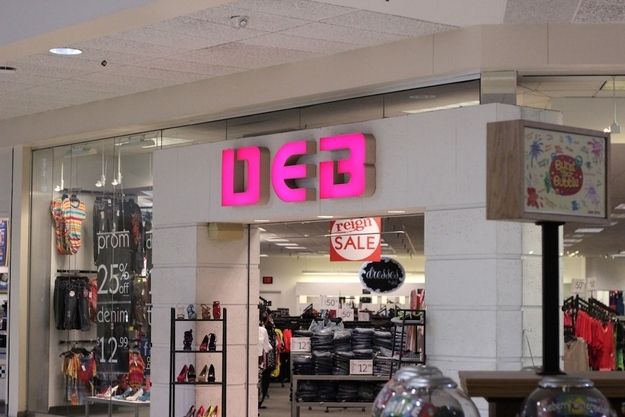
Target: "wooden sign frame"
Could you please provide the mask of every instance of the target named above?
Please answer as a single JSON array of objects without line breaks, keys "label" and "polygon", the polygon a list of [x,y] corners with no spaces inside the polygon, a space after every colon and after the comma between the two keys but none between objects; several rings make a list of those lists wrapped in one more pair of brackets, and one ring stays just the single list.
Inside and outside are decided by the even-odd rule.
[{"label": "wooden sign frame", "polygon": [[[604,225],[609,224],[609,220],[611,208],[610,195],[610,134],[605,132],[566,126],[523,120],[508,121],[488,123],[487,128],[487,175],[486,182],[487,220],[502,220],[528,222],[548,221],[559,222],[573,222]],[[543,130],[550,132],[565,133],[604,139],[605,184],[603,197],[604,213],[603,217],[587,215],[563,214],[529,211],[525,207],[526,196],[525,189],[525,154],[524,149],[525,131],[528,128]]]}]

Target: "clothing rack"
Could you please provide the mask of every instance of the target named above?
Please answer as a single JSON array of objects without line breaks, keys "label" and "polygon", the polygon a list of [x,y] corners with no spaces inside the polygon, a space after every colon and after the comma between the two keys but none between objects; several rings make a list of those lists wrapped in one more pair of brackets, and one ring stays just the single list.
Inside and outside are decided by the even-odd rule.
[{"label": "clothing rack", "polygon": [[58,274],[97,274],[98,272],[97,270],[93,270],[75,269],[57,269],[56,272]]},{"label": "clothing rack", "polygon": [[571,309],[573,322],[573,326],[575,326],[576,313],[580,310],[599,320],[606,321],[617,321],[616,311],[598,300],[591,297],[587,301],[579,297],[579,295],[575,295],[564,300],[562,307],[562,311],[567,311]]}]

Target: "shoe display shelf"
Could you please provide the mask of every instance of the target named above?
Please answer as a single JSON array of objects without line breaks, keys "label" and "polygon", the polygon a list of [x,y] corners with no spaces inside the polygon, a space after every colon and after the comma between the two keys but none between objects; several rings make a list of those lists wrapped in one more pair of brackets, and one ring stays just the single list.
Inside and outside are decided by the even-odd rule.
[{"label": "shoe display shelf", "polygon": [[391,319],[391,323],[394,327],[394,338],[398,331],[401,331],[400,342],[400,346],[405,346],[406,338],[406,332],[409,327],[416,327],[416,346],[423,346],[422,350],[417,352],[416,357],[404,357],[405,354],[403,349],[396,350],[396,343],[393,344],[392,357],[394,358],[391,367],[391,374],[389,378],[400,368],[405,365],[417,365],[426,363],[425,341],[426,331],[426,311],[418,309],[397,309],[396,311],[400,313],[400,317],[395,317]]},{"label": "shoe display shelf", "polygon": [[[176,397],[176,388],[180,386],[191,386],[202,387],[221,386],[221,397],[220,402],[221,416],[227,416],[226,409],[227,355],[227,309],[223,307],[220,319],[207,319],[197,318],[193,319],[185,318],[177,318],[175,308],[171,308],[170,327],[170,372],[169,383],[170,387],[169,394],[169,417],[175,417]],[[186,355],[191,354],[221,355],[221,379],[214,382],[178,382],[176,376],[176,356],[182,354]],[[176,345],[176,332],[177,324],[181,323],[200,322],[212,322],[221,323],[221,349],[215,350],[189,350],[179,349]]]}]

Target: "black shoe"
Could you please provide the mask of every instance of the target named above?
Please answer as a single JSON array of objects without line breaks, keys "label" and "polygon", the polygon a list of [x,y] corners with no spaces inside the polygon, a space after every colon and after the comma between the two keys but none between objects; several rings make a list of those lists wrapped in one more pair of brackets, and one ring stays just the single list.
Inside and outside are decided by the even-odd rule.
[{"label": "black shoe", "polygon": [[215,376],[215,369],[213,365],[211,364],[208,371],[208,382],[214,382],[216,381]]},{"label": "black shoe", "polygon": [[216,335],[212,333],[209,334],[209,339],[208,350],[211,351],[216,351]]},{"label": "black shoe", "polygon": [[187,376],[188,382],[192,383],[196,382],[196,374],[194,366],[191,364],[190,363],[188,370]]}]

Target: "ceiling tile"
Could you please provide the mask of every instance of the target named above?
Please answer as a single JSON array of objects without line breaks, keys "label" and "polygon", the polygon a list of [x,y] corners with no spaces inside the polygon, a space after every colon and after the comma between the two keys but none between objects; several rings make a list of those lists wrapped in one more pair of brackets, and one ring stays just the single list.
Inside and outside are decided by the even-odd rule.
[{"label": "ceiling tile", "polygon": [[170,47],[147,42],[141,42],[120,38],[113,35],[94,39],[72,45],[72,46],[83,50],[87,53],[92,49],[97,50],[111,51],[120,52],[150,57],[162,57],[179,53],[181,49],[187,49],[184,44],[174,47]]},{"label": "ceiling tile", "polygon": [[208,77],[201,74],[189,72],[166,70],[168,69],[150,68],[147,62],[145,66],[120,65],[114,69],[114,72],[121,75],[128,76],[171,81],[177,84],[191,82],[206,78]]},{"label": "ceiling tile", "polygon": [[286,35],[282,33],[273,33],[242,41],[241,43],[260,46],[281,48],[318,53],[324,53],[331,54],[355,48],[355,45],[347,43],[317,39],[313,39],[295,36]]},{"label": "ceiling tile", "polygon": [[157,59],[145,63],[145,65],[151,68],[174,71],[178,71],[203,75],[204,77],[217,76],[238,72],[246,70],[245,68],[241,68],[217,65],[211,65],[210,63],[185,61],[176,57],[172,58]]},{"label": "ceiling tile", "polygon": [[274,32],[300,26],[311,22],[311,20],[306,20],[266,13],[258,10],[252,10],[233,7],[229,5],[211,8],[194,13],[188,16],[194,18],[217,23],[224,25],[232,25],[231,16],[246,16],[249,18],[246,28],[266,32]]},{"label": "ceiling tile", "polygon": [[145,90],[161,88],[171,84],[170,82],[162,80],[158,80],[147,78],[129,76],[111,73],[96,73],[83,77],[79,78],[84,81],[92,81],[100,83],[107,83],[118,86],[124,86],[128,94],[140,91],[145,91]]},{"label": "ceiling tile", "polygon": [[100,67],[100,61],[87,58],[80,55],[78,56],[60,56],[49,53],[30,55],[17,61],[15,65],[18,69],[18,71],[24,66],[32,65],[33,66],[58,68],[81,71],[89,71],[94,70]]},{"label": "ceiling tile", "polygon": [[403,36],[392,34],[377,32],[327,24],[325,23],[315,23],[281,32],[287,35],[298,36],[308,38],[351,43],[361,46],[367,46],[396,41],[404,38]]},{"label": "ceiling tile", "polygon": [[361,10],[323,20],[322,22],[339,26],[343,26],[378,32],[395,34],[405,36],[420,36],[444,31],[454,29],[455,27],[446,25],[433,23],[420,20],[387,14],[373,12],[364,10]]},{"label": "ceiling tile", "polygon": [[149,58],[141,55],[129,53],[110,50],[94,49],[86,49],[81,56],[91,61],[99,63],[100,65],[103,60],[107,60],[107,65],[114,64],[132,64],[142,62]]},{"label": "ceiling tile", "polygon": [[194,51],[178,56],[179,59],[194,62],[215,63],[219,63],[226,66],[230,66],[242,68],[257,68],[274,65],[306,59],[315,56],[312,53],[279,48],[249,45],[241,43],[232,43],[199,51]]},{"label": "ceiling tile", "polygon": [[508,0],[506,6],[504,21],[506,23],[567,23],[572,21],[578,6],[580,0]]},{"label": "ceiling tile", "polygon": [[355,9],[347,7],[324,4],[309,0],[289,0],[287,3],[283,0],[238,0],[230,4],[235,7],[283,16],[315,21],[336,16],[354,11]]},{"label": "ceiling tile", "polygon": [[621,0],[583,0],[575,17],[574,22],[583,23],[614,23],[623,22],[625,19],[625,3]]},{"label": "ceiling tile", "polygon": [[156,44],[174,47],[178,45],[184,45],[183,49],[187,50],[205,48],[252,37],[256,36],[262,33],[251,29],[236,29],[228,25],[223,25],[198,19],[183,16],[177,18],[171,19],[143,28],[135,29],[121,33],[117,37],[139,42],[150,42]]}]

